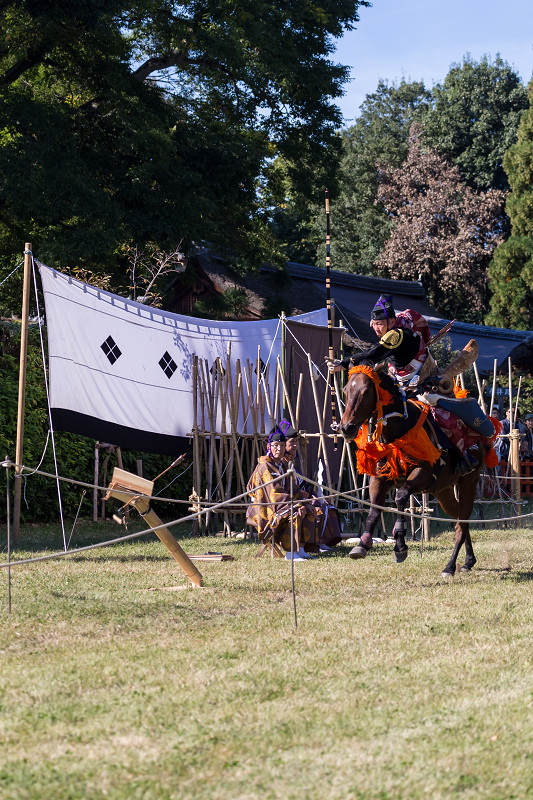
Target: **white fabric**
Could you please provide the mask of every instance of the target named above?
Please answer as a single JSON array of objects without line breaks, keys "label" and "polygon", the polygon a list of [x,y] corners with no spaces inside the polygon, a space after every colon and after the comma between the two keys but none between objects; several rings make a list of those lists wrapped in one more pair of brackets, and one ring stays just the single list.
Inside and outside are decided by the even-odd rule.
[{"label": "white fabric", "polygon": [[[192,380],[192,355],[207,359],[212,366],[218,356],[226,363],[227,344],[231,341],[231,361],[234,366],[237,359],[245,366],[248,359],[255,366],[260,345],[262,362],[274,361],[281,352],[281,327],[278,320],[251,322],[218,322],[192,318],[155,309],[86,284],[40,264],[45,299],[49,352],[51,409],[63,409],[137,430],[173,436],[188,436],[193,425]],[[327,310],[323,309],[293,318],[300,322],[327,326]],[[110,336],[121,353],[112,364],[101,346]],[[169,379],[159,363],[166,352],[177,367]]]}]

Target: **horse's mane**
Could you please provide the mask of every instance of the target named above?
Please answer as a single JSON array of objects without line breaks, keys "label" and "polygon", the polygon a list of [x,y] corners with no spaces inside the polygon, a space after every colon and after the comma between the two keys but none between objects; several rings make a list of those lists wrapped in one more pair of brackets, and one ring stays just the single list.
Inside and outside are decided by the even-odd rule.
[{"label": "horse's mane", "polygon": [[397,385],[384,366],[384,368],[375,371],[379,378],[381,386],[390,393],[395,401],[401,400],[401,396],[400,391]]}]

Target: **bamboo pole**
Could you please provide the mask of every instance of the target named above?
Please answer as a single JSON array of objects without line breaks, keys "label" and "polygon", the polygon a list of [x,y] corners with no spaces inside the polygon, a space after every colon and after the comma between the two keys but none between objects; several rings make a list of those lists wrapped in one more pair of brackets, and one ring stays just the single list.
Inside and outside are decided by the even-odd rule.
[{"label": "bamboo pole", "polygon": [[[286,371],[286,326],[285,322],[286,318],[284,311],[281,314],[281,374],[283,378]],[[282,418],[285,418],[286,414],[286,408],[283,400],[281,411]],[[282,392],[282,400],[285,396]],[[285,384],[283,380],[283,387],[285,387]],[[276,417],[276,423],[278,420]]]},{"label": "bamboo pole", "polygon": [[317,392],[313,375],[311,356],[308,352],[308,364],[310,377],[312,385],[315,408],[317,414],[317,418],[319,426],[320,443],[324,454],[324,460],[326,469],[326,473],[329,489],[332,485],[331,480],[331,475],[329,461],[327,451],[325,445],[325,439],[324,428],[318,402]]},{"label": "bamboo pole", "polygon": [[[193,355],[192,371],[193,391],[193,463],[193,492],[198,498],[196,502],[199,504],[201,496],[201,469],[198,426],[198,357]],[[197,535],[202,532],[202,516],[199,512],[197,519],[193,521],[193,535]]]},{"label": "bamboo pole", "polygon": [[[347,450],[348,460],[350,468],[351,479],[355,488],[357,488],[358,483],[357,478],[357,471],[355,468],[353,460],[352,450],[348,444]],[[338,381],[334,379],[334,384],[336,395],[337,403],[339,407],[339,412],[343,411],[343,408],[340,395],[340,391]],[[344,414],[340,413],[341,420],[343,415]],[[336,379],[336,373],[334,373],[334,378]]]},{"label": "bamboo pole", "polygon": [[286,379],[284,373],[283,366],[284,365],[280,364],[279,356],[277,357],[278,367],[280,371],[280,376],[282,384],[282,388],[284,397],[283,405],[284,411],[284,417],[285,415],[285,409],[288,408],[291,424],[296,429],[296,422],[291,402],[287,388]]},{"label": "bamboo pole", "polygon": [[475,375],[478,391],[478,401],[485,414],[486,412],[486,406],[483,397],[483,392],[478,369],[476,361],[473,365],[474,369]]},{"label": "bamboo pole", "polygon": [[304,373],[300,372],[298,386],[296,404],[295,419],[296,423],[295,427],[297,431],[299,427],[300,408],[302,392],[303,382],[303,374]]},{"label": "bamboo pole", "polygon": [[279,367],[276,363],[275,379],[274,390],[274,402],[273,406],[274,416],[274,423],[275,425],[278,419],[279,401]]},{"label": "bamboo pole", "polygon": [[497,359],[494,359],[493,372],[493,381],[491,397],[490,410],[489,415],[492,416],[494,407],[494,403],[496,391],[497,369]]},{"label": "bamboo pole", "polygon": [[518,414],[519,410],[519,401],[521,389],[522,381],[522,376],[520,376],[519,379],[519,383],[517,392],[515,405],[514,412],[514,427],[517,427]]},{"label": "bamboo pole", "polygon": [[508,357],[508,374],[509,396],[510,423],[510,429],[514,428],[513,427],[513,412],[512,389],[512,370],[511,359],[512,358]]},{"label": "bamboo pole", "polygon": [[27,370],[27,354],[29,319],[30,284],[32,259],[32,243],[25,243],[24,259],[23,290],[21,321],[21,328],[18,399],[17,418],[16,453],[15,459],[16,463],[14,477],[14,498],[12,535],[13,533],[13,545],[17,547],[20,524],[20,517],[22,486],[22,476],[24,429],[25,399]]},{"label": "bamboo pole", "polygon": [[264,397],[266,404],[267,409],[270,420],[270,428],[269,430],[273,428],[275,424],[275,420],[273,416],[272,408],[269,395],[268,378],[268,374],[266,379],[263,373],[261,377],[263,383],[263,387]]},{"label": "bamboo pole", "polygon": [[421,536],[425,542],[429,542],[431,537],[430,530],[430,522],[428,518],[429,508],[429,494],[423,492],[422,497],[422,527]]}]

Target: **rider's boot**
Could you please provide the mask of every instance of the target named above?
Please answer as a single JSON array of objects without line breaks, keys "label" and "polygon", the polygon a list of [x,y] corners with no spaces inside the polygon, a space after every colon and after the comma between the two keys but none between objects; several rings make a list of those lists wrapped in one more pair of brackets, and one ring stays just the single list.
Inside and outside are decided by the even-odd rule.
[{"label": "rider's boot", "polygon": [[360,559],[365,558],[373,543],[372,536],[371,532],[365,531],[362,535],[360,539],[360,544],[354,547],[348,554],[351,558],[356,559]]},{"label": "rider's boot", "polygon": [[457,472],[462,476],[467,475],[475,470],[479,465],[479,460],[474,453],[470,450],[466,450],[464,454],[460,454],[460,456],[457,465]]}]

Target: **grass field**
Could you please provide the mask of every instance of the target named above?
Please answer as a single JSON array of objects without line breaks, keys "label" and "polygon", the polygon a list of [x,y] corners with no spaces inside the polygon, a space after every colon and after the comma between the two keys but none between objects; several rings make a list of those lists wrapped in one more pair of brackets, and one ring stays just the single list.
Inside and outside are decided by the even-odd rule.
[{"label": "grass field", "polygon": [[[311,563],[295,563],[298,627],[294,628],[289,563],[268,558],[254,559],[256,544],[220,538],[181,539],[187,552],[231,552],[236,561],[198,564],[207,588],[181,591],[149,591],[184,584],[180,570],[155,537],[60,560],[12,569],[12,615],[7,614],[7,573],[0,572],[1,665],[0,676],[0,799],[74,800],[79,798],[237,800],[314,799],[479,798],[504,799],[533,797],[533,529],[474,531],[477,566],[472,574],[446,581],[440,576],[451,550],[452,534],[447,531],[426,544],[422,558],[416,544],[404,565],[393,565],[390,547],[380,546],[364,561],[351,561],[344,547]],[[62,547],[56,526],[23,528],[17,558]],[[84,523],[76,529],[74,547],[117,535],[121,529]]]}]

